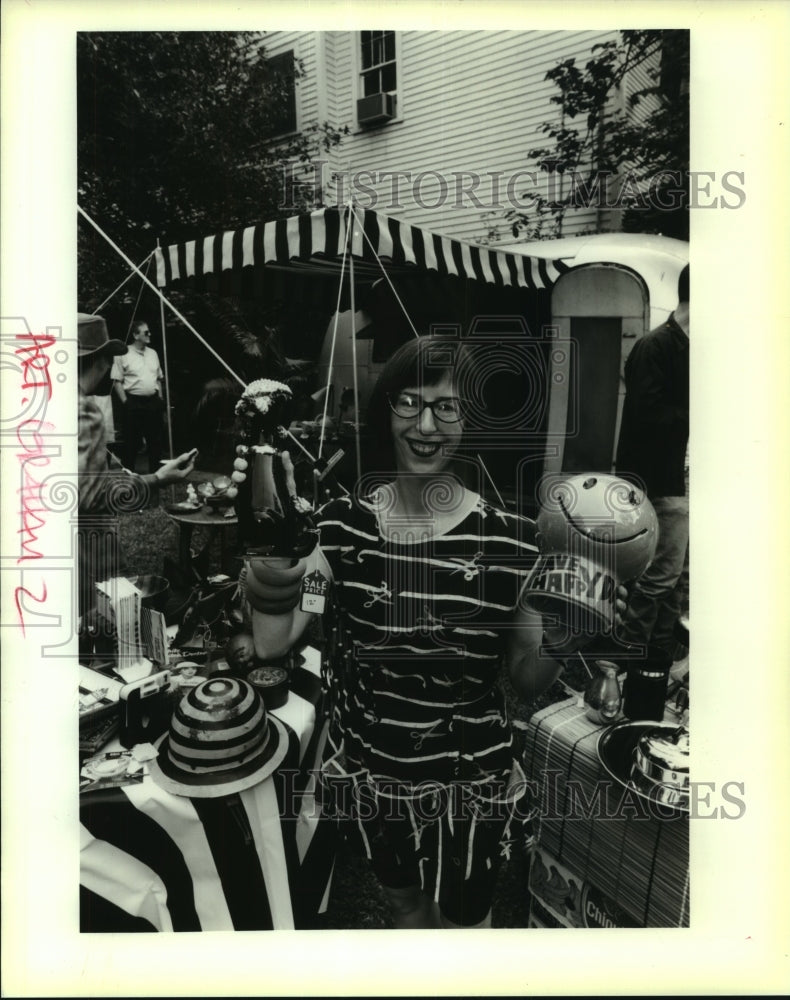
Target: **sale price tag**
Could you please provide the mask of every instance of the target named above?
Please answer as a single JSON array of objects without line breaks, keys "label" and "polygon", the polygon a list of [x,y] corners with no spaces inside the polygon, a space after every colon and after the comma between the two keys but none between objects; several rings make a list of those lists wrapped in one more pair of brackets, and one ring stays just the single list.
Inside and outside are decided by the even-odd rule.
[{"label": "sale price tag", "polygon": [[309,613],[323,614],[326,606],[326,599],[329,587],[329,579],[317,569],[303,578],[302,586],[301,610]]}]

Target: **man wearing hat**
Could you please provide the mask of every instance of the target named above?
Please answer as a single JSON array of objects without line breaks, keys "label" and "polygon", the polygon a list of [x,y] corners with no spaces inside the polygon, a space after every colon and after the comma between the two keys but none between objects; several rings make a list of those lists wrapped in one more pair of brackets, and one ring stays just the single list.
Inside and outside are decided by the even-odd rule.
[{"label": "man wearing hat", "polygon": [[129,472],[107,449],[106,431],[101,411],[92,397],[108,395],[111,389],[111,371],[113,359],[127,353],[127,345],[109,338],[105,321],[101,316],[78,314],[78,459],[80,574],[80,614],[93,604],[95,582],[116,574],[115,515],[145,507],[155,488],[184,479],[193,469],[195,453],[185,453],[164,463],[152,474],[140,476]]}]

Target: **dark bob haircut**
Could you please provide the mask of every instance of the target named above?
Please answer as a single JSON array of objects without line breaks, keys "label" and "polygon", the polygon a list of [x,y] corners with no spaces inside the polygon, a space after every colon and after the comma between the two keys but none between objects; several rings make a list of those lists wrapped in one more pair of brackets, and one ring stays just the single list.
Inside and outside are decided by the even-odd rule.
[{"label": "dark bob haircut", "polygon": [[688,264],[686,264],[680,273],[678,281],[678,302],[689,302],[689,285],[690,287],[689,273],[690,269]]},{"label": "dark bob haircut", "polygon": [[446,375],[452,377],[458,386],[465,385],[471,370],[471,356],[468,348],[455,338],[426,335],[412,339],[400,347],[388,360],[373,389],[368,403],[366,433],[368,454],[365,464],[369,471],[395,472],[395,461],[391,431],[391,410],[387,397],[409,386],[418,387],[436,385]]}]

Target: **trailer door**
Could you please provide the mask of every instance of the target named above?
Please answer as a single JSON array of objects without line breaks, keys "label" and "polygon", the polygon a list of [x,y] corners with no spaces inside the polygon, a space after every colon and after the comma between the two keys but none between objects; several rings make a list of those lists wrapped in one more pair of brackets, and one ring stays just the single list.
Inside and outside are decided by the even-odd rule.
[{"label": "trailer door", "polygon": [[648,330],[649,304],[645,285],[635,273],[616,266],[594,264],[576,269],[562,276],[555,287],[552,300],[553,346],[551,353],[551,368],[547,450],[544,468],[546,472],[611,472],[613,468],[624,395],[624,366],[632,344]]}]

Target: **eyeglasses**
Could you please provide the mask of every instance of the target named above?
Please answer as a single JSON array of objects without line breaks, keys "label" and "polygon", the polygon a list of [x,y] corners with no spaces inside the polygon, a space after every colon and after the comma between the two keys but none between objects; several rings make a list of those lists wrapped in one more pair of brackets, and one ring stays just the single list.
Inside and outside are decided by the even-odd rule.
[{"label": "eyeglasses", "polygon": [[398,416],[405,419],[412,419],[418,417],[426,407],[430,409],[434,417],[439,421],[445,423],[454,423],[459,421],[463,418],[462,400],[454,397],[444,397],[430,402],[424,401],[418,394],[403,392],[388,394],[389,404],[393,412]]}]

